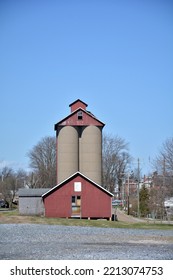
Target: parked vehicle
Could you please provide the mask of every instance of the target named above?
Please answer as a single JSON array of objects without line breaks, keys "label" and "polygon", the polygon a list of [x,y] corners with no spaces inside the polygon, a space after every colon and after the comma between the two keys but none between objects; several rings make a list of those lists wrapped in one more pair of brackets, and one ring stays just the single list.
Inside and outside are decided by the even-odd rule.
[{"label": "parked vehicle", "polygon": [[6,201],[2,199],[0,201],[0,208],[9,208],[9,203]]},{"label": "parked vehicle", "polygon": [[122,200],[113,200],[112,202],[112,206],[122,206]]}]

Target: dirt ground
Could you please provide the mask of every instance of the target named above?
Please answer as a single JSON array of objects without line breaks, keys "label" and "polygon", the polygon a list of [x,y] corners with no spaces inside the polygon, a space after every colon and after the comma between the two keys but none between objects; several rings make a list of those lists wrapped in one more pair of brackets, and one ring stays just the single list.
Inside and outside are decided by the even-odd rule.
[{"label": "dirt ground", "polygon": [[118,220],[119,221],[133,223],[146,222],[146,220],[137,218],[134,217],[126,214],[122,211],[118,209],[116,209],[116,212],[115,212],[117,216]]},{"label": "dirt ground", "polygon": [[[15,215],[3,215],[3,212],[0,212],[0,219],[1,223],[25,223],[30,222],[31,219],[32,221],[32,217],[30,216]],[[112,213],[115,213],[117,215],[118,221],[123,222],[133,223],[146,222],[146,220],[142,219],[140,219],[127,215],[122,211],[118,209],[113,209]]]},{"label": "dirt ground", "polygon": [[29,217],[24,216],[16,215],[9,216],[3,215],[1,212],[0,215],[0,222],[3,223],[26,223],[28,218]]},{"label": "dirt ground", "polygon": [[[0,211],[0,223],[18,223],[16,224],[23,223],[32,223],[37,218],[33,216],[23,216],[18,214],[18,212],[14,213],[11,215],[4,215],[4,211]],[[123,222],[132,224],[139,223],[145,223],[150,222],[148,223],[153,223],[153,221],[149,221],[146,219],[139,218],[128,215],[119,209],[113,209],[112,212],[113,214],[117,215],[117,218],[119,222]],[[173,224],[173,221],[163,221],[160,223],[167,224]],[[45,221],[42,221],[41,216],[39,220],[40,224],[41,223]]]}]

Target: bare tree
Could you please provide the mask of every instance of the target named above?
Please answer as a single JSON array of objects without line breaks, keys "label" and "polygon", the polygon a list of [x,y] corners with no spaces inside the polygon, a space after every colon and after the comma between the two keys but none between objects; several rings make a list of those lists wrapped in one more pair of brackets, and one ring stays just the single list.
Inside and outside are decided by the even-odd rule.
[{"label": "bare tree", "polygon": [[152,182],[152,186],[150,192],[150,199],[152,207],[156,217],[160,217],[161,219],[163,218],[165,214],[165,210],[164,203],[166,199],[172,196],[173,196],[173,138],[168,138],[162,145],[162,146],[158,154],[153,161],[153,167],[155,171],[153,174]]},{"label": "bare tree", "polygon": [[161,183],[159,184],[162,185],[162,191],[164,191],[166,197],[167,195],[169,196],[173,195],[173,136],[172,138],[168,138],[163,144],[158,154],[154,160],[153,161],[153,166],[155,170],[156,170],[155,175],[157,174],[157,177],[160,178]]},{"label": "bare tree", "polygon": [[118,188],[119,194],[120,195],[123,177],[124,179],[127,167],[131,160],[131,157],[128,151],[128,143],[125,142],[125,140],[118,136],[113,136],[104,134],[103,138],[103,150],[102,148],[103,156],[103,184],[105,188],[112,192],[114,192],[116,185],[117,184],[118,184]]},{"label": "bare tree", "polygon": [[173,137],[171,138],[166,139],[164,143],[163,143],[161,148],[158,154],[154,160],[153,162],[153,166],[156,170],[159,173],[163,172],[163,168],[166,174],[173,175]]},{"label": "bare tree", "polygon": [[9,203],[11,209],[13,203],[17,203],[17,201],[15,201],[17,191],[19,190],[17,189],[24,187],[26,181],[27,175],[26,171],[22,170],[24,169],[19,169],[19,170],[15,172],[13,169],[7,166],[5,166],[0,172],[1,176],[0,185],[0,193],[2,193],[2,198]]},{"label": "bare tree", "polygon": [[42,140],[38,142],[38,144],[33,147],[31,151],[30,150],[28,154],[30,161],[30,167],[32,168],[35,175],[35,178],[37,178],[35,182],[36,184],[33,186],[38,187],[46,187],[44,188],[53,187],[56,183],[56,141],[54,137],[50,137],[49,136],[42,138]]},{"label": "bare tree", "polygon": [[151,213],[153,218],[157,218],[162,220],[164,217],[164,204],[165,198],[167,195],[167,191],[166,187],[163,184],[163,177],[162,175],[158,175],[155,171],[152,177],[152,182],[150,190],[150,196],[149,203],[150,213]]},{"label": "bare tree", "polygon": [[0,191],[4,200],[9,203],[11,209],[12,206],[12,203],[16,193],[17,189],[15,182],[15,175],[14,171],[10,168],[6,166],[1,170],[1,178],[0,187]]},{"label": "bare tree", "polygon": [[27,187],[32,188],[37,188],[37,187],[39,184],[39,178],[38,174],[34,173],[35,172],[30,172],[27,177],[26,182]]}]

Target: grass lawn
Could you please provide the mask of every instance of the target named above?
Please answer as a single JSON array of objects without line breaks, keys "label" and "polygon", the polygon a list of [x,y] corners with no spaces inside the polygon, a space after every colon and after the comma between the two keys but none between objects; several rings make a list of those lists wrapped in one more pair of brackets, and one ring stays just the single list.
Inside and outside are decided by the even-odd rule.
[{"label": "grass lawn", "polygon": [[43,224],[56,225],[75,226],[94,227],[115,228],[128,228],[149,229],[158,229],[173,230],[173,224],[164,224],[160,222],[156,222],[154,223],[150,221],[149,223],[130,223],[118,221],[97,220],[77,219],[54,218],[48,218],[41,216],[28,216],[20,215],[17,210],[9,211],[1,211],[0,209],[0,224],[15,223],[22,223]]}]

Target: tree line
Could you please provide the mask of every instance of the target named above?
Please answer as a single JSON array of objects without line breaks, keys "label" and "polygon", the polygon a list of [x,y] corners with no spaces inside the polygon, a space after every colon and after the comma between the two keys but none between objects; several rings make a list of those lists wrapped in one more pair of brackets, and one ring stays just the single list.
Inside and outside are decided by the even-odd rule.
[{"label": "tree line", "polygon": [[[27,154],[29,161],[30,172],[29,173],[21,169],[16,171],[6,166],[0,170],[1,179],[0,182],[0,192],[6,201],[7,200],[11,205],[14,201],[15,195],[18,189],[25,186],[29,188],[50,188],[56,185],[56,141],[55,137],[46,136],[39,141]],[[103,161],[102,164],[103,168],[102,177],[103,187],[113,193],[117,190],[117,198],[121,198],[123,182],[127,179],[127,175],[137,183],[139,183],[141,170],[134,169],[132,168],[133,158],[129,151],[129,145],[122,137],[106,134],[104,134],[102,144],[102,157]],[[153,173],[155,177],[153,181],[157,188],[152,188],[152,192],[140,195],[146,198],[141,200],[141,205],[144,200],[147,205],[153,201],[157,201],[162,197],[162,203],[166,196],[170,196],[173,195],[173,138],[166,139],[157,155],[152,162]],[[145,212],[148,206],[145,206],[145,211],[141,210],[141,213]],[[159,199],[155,198],[159,195]]]}]

